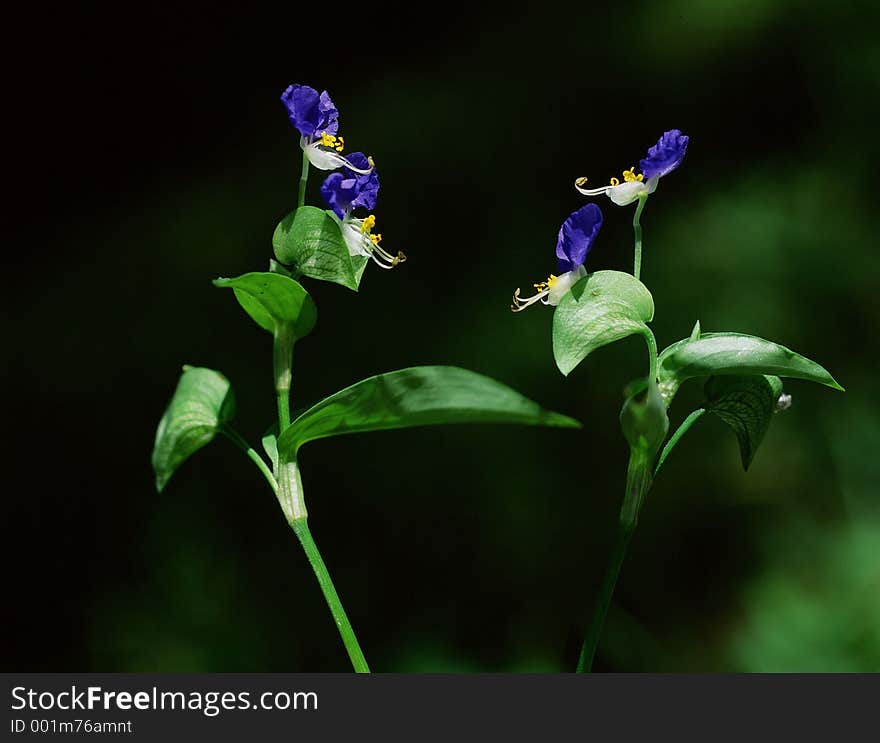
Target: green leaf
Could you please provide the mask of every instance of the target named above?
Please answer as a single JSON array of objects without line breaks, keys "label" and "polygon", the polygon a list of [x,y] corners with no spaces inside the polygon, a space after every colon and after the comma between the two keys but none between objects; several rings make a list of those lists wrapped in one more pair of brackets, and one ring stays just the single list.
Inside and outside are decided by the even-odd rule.
[{"label": "green leaf", "polygon": [[262,445],[265,452],[269,458],[274,470],[278,470],[278,460],[277,437],[273,431],[263,436],[261,440]]},{"label": "green leaf", "polygon": [[555,311],[553,321],[553,351],[558,368],[566,376],[589,354],[600,347],[628,336],[647,332],[646,323],[653,319],[654,308],[652,296],[646,287],[630,274],[616,271],[597,271],[576,283],[563,298]]},{"label": "green leaf", "polygon": [[232,288],[238,301],[248,314],[265,330],[274,333],[281,327],[289,327],[295,340],[306,336],[314,327],[317,315],[316,306],[306,290],[294,279],[274,272],[251,272],[235,278],[219,278],[213,281],[214,285],[223,288]]},{"label": "green leaf", "polygon": [[161,491],[174,473],[186,459],[213,439],[223,423],[232,419],[234,415],[234,397],[228,380],[219,372],[205,368],[185,366],[173,396],[158,425],[152,457],[152,465],[156,478],[156,488]]},{"label": "green leaf", "polygon": [[707,400],[705,404],[706,410],[716,415],[730,427],[737,436],[744,470],[748,469],[761,442],[768,428],[776,407],[776,403],[782,391],[782,382],[779,377],[766,375],[727,375],[710,377],[707,381],[704,389]]},{"label": "green leaf", "polygon": [[284,218],[273,233],[273,246],[277,259],[285,264],[294,264],[299,272],[311,278],[334,282],[356,291],[368,259],[359,256],[354,258],[350,255],[339,224],[330,213],[312,206],[302,206]]},{"label": "green leaf", "polygon": [[580,423],[569,417],[546,410],[505,385],[472,371],[448,366],[425,366],[404,369],[368,378],[324,399],[298,417],[280,436],[277,445],[282,456],[294,458],[298,449],[306,442],[336,435],[428,425],[459,423],[506,423],[568,427],[580,427]]},{"label": "green leaf", "polygon": [[778,344],[753,336],[734,333],[703,333],[697,340],[685,339],[668,347],[659,356],[658,375],[661,391],[668,404],[676,393],[681,383],[690,378],[717,375],[736,374],[761,375],[765,374],[803,379],[819,383],[838,390],[844,390],[822,366]]},{"label": "green leaf", "polygon": [[291,265],[295,263],[295,258],[296,250],[291,235],[293,225],[297,210],[294,210],[285,216],[277,226],[273,233],[272,242],[274,252],[277,259],[281,264]]}]

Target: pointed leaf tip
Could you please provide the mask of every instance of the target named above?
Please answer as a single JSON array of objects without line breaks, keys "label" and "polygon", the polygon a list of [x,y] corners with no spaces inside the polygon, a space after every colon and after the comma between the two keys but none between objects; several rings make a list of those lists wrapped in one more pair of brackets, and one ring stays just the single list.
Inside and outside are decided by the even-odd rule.
[{"label": "pointed leaf tip", "polygon": [[710,377],[705,384],[706,410],[715,415],[731,428],[737,437],[739,445],[743,469],[748,470],[768,429],[776,408],[776,404],[782,391],[782,382],[779,377],[768,375],[725,375]]},{"label": "pointed leaf tip", "polygon": [[507,423],[571,428],[580,427],[581,423],[568,416],[546,410],[506,385],[472,371],[450,366],[425,366],[404,369],[368,378],[330,396],[303,413],[284,431],[277,441],[278,452],[292,458],[301,446],[310,441],[337,435],[431,425],[461,423]]},{"label": "pointed leaf tip", "polygon": [[162,492],[173,474],[191,455],[212,441],[223,424],[231,419],[234,414],[234,399],[228,379],[218,372],[205,368],[187,366],[179,380],[173,396],[158,425],[151,460],[158,492]]},{"label": "pointed leaf tip", "polygon": [[687,338],[668,347],[659,355],[658,378],[665,397],[670,401],[681,384],[690,378],[732,374],[747,375],[770,375],[801,379],[818,383],[838,390],[842,389],[826,369],[815,362],[779,344],[751,335],[736,333],[702,333],[698,339]]}]

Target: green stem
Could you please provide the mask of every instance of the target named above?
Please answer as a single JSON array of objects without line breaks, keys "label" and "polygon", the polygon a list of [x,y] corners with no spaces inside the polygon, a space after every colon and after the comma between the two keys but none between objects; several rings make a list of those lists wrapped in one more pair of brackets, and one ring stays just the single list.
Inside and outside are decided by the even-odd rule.
[{"label": "green stem", "polygon": [[370,673],[369,667],[331,579],[326,566],[316,545],[308,527],[306,518],[290,521],[290,526],[299,539],[312,567],[337,627],[354,669],[358,673]]},{"label": "green stem", "polygon": [[645,450],[632,447],[627,472],[626,491],[620,514],[610,561],[603,578],[599,595],[588,632],[584,640],[577,666],[577,673],[590,672],[604,623],[630,540],[637,524],[638,513],[643,499],[651,484],[650,458]]},{"label": "green stem", "polygon": [[302,207],[305,203],[306,189],[309,172],[309,161],[303,152],[303,158],[301,177],[299,182],[298,201],[298,207]]},{"label": "green stem", "polygon": [[[278,485],[276,489],[278,500],[289,524],[298,538],[307,556],[340,634],[355,671],[359,673],[369,673],[368,666],[326,567],[307,525],[307,514],[299,470],[295,459],[289,459],[284,452],[279,452],[276,475]],[[279,424],[279,436],[290,424],[290,411],[289,402],[292,373],[292,357],[295,338],[289,327],[282,325],[275,330],[273,346],[273,362]],[[302,183],[304,184],[307,173],[307,160]]]},{"label": "green stem", "polygon": [[657,377],[658,355],[658,350],[655,336],[651,330],[646,325],[643,334],[648,347],[649,357],[649,381],[656,381]]},{"label": "green stem", "polygon": [[278,487],[276,480],[267,464],[264,460],[243,438],[238,432],[225,425],[219,430],[228,438],[247,454],[248,457],[253,461],[264,476],[274,491],[277,493]]},{"label": "green stem", "polygon": [[642,228],[640,224],[640,217],[648,196],[643,194],[638,197],[638,202],[633,220],[633,225],[635,241],[634,258],[634,277],[639,280],[640,278],[642,251]]},{"label": "green stem", "polygon": [[654,468],[654,477],[656,475],[665,460],[680,440],[689,429],[706,411],[704,408],[699,408],[688,415],[666,444],[663,449]]},{"label": "green stem", "polygon": [[273,367],[279,423],[279,436],[290,424],[290,405],[289,400],[292,377],[292,361],[294,337],[287,326],[281,326],[275,330],[273,345]]}]

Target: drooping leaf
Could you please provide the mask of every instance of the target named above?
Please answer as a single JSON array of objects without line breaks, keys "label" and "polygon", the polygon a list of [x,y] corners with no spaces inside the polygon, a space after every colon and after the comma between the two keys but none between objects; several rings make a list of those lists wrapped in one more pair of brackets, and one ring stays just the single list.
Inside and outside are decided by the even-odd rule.
[{"label": "drooping leaf", "polygon": [[803,379],[819,383],[838,390],[843,389],[822,366],[778,344],[753,336],[735,333],[703,333],[697,340],[685,339],[670,346],[661,353],[659,358],[658,375],[661,391],[668,404],[675,395],[681,383],[690,378],[732,374],[761,375],[765,374]]},{"label": "drooping leaf", "polygon": [[312,206],[302,206],[284,218],[273,233],[273,246],[277,259],[285,264],[295,264],[296,269],[304,275],[316,279],[334,282],[356,291],[368,259],[351,256],[342,234],[339,224],[330,213]]},{"label": "drooping leaf", "polygon": [[744,471],[748,469],[760,444],[766,433],[775,410],[777,401],[782,391],[782,382],[779,377],[768,375],[724,375],[710,377],[705,384],[704,391],[707,399],[705,405],[706,410],[716,415],[733,430],[738,439]]},{"label": "drooping leaf", "polygon": [[645,333],[647,329],[646,323],[652,321],[654,310],[653,299],[647,288],[630,274],[616,271],[597,271],[576,283],[560,302],[555,311],[553,321],[553,351],[558,368],[566,376],[590,353],[600,347],[633,334]]},{"label": "drooping leaf", "polygon": [[309,441],[336,435],[428,425],[459,423],[505,423],[569,427],[580,427],[579,423],[572,418],[546,410],[505,385],[475,372],[448,366],[425,366],[404,369],[368,378],[324,399],[298,417],[279,437],[277,444],[280,454],[293,459],[299,447]]},{"label": "drooping leaf", "polygon": [[317,312],[314,302],[304,288],[294,279],[275,272],[252,272],[233,278],[219,278],[213,281],[214,285],[223,288],[232,288],[240,304],[259,326],[274,334],[280,326],[288,326],[295,340],[306,336],[313,328],[316,322]]},{"label": "drooping leaf", "polygon": [[151,461],[156,479],[156,486],[159,491],[163,489],[175,471],[194,453],[212,440],[223,423],[232,419],[234,412],[234,397],[228,380],[219,372],[205,368],[186,366],[173,396],[158,425]]}]

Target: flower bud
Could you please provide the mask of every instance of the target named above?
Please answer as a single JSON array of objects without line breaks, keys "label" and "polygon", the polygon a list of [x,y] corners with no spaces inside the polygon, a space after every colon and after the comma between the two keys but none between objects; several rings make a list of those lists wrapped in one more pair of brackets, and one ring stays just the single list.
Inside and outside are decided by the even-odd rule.
[{"label": "flower bud", "polygon": [[621,427],[631,449],[637,449],[653,457],[659,449],[668,434],[669,423],[666,407],[656,382],[652,380],[647,385],[643,383],[638,385],[639,389],[626,400],[620,414]]}]

